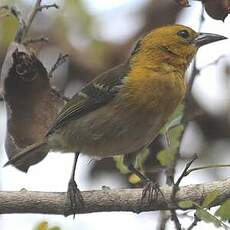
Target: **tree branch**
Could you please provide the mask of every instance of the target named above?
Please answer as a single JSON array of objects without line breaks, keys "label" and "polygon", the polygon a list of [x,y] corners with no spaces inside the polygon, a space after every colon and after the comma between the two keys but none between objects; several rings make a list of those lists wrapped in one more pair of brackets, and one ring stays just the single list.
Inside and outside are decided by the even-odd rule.
[{"label": "tree branch", "polygon": [[[0,192],[0,214],[21,213],[35,213],[52,214],[63,215],[66,210],[70,216],[73,212],[71,209],[70,204],[66,204],[66,193],[62,192],[48,192],[24,191],[17,192],[5,191]],[[99,190],[87,191],[81,192],[85,202],[85,208],[77,211],[79,213],[87,213],[109,211],[125,211],[140,212],[140,203],[142,195],[142,189],[115,189],[113,190]],[[182,186],[176,195],[176,201],[183,200],[190,200],[201,204],[203,200],[211,191],[217,191],[219,195],[212,204],[212,206],[220,205],[226,199],[230,198],[230,178],[222,181],[217,181],[210,183]],[[166,186],[159,189],[164,193],[164,199],[162,196],[158,196],[157,200],[150,205],[147,200],[142,201],[141,211],[151,211],[175,209],[179,209],[178,205],[171,201],[171,194],[172,190],[171,187]]]},{"label": "tree branch", "polygon": [[26,24],[23,36],[25,38],[30,28],[32,23],[34,20],[34,19],[38,12],[43,10],[44,9],[48,9],[53,7],[57,9],[59,8],[57,4],[45,5],[41,5],[42,1],[43,0],[36,0],[36,2],[33,9],[32,10],[31,14],[29,16],[27,22],[26,20]]},{"label": "tree branch", "polygon": [[[23,43],[27,35],[33,21],[38,12],[40,12],[44,9],[54,8],[58,9],[59,7],[58,5],[54,3],[54,4],[41,5],[42,0],[36,0],[36,2],[31,12],[28,17],[28,20],[24,20],[24,19],[21,14],[22,13],[13,6],[11,7],[7,6],[9,5],[0,6],[0,10],[4,9],[9,11],[18,21],[20,26],[19,27],[14,40],[19,43]],[[41,39],[37,39],[35,40],[39,40]],[[26,40],[25,42],[27,42]]]}]

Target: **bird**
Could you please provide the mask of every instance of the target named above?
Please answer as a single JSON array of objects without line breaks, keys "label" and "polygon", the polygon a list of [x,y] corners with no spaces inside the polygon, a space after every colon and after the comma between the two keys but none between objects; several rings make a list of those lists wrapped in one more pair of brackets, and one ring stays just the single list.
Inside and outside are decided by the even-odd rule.
[{"label": "bird", "polygon": [[183,25],[176,24],[174,25],[168,25],[154,29],[141,38],[136,44],[129,57],[121,64],[112,68],[101,74],[85,86],[70,99],[60,112],[47,132],[39,142],[27,147],[10,159],[5,165],[14,164],[21,165],[28,155],[43,153],[48,153],[49,151],[64,152],[62,153],[71,152],[75,153],[75,158],[72,172],[68,187],[68,193],[72,204],[78,198],[79,203],[84,202],[74,178],[77,160],[80,153],[103,158],[111,157],[119,154],[123,154],[127,165],[130,170],[145,180],[147,178],[134,167],[131,159],[139,152],[148,146],[156,137],[170,116],[185,97],[187,89],[185,78],[185,74],[187,69],[198,49],[204,45],[214,42],[222,40],[227,38],[221,35],[210,33],[204,33],[196,32],[192,29]]}]

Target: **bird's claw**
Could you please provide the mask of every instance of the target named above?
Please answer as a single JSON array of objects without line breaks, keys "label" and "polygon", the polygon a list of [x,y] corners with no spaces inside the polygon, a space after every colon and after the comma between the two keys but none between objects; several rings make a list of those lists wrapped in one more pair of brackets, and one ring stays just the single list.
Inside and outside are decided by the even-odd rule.
[{"label": "bird's claw", "polygon": [[67,208],[68,206],[70,201],[71,212],[73,212],[73,218],[77,212],[77,211],[84,208],[84,201],[80,191],[78,188],[77,184],[76,184],[75,180],[71,179],[69,182],[68,187],[66,203],[67,204],[66,206],[67,209],[65,211],[64,215],[67,216],[69,215],[69,211],[66,211],[70,209]]},{"label": "bird's claw", "polygon": [[151,204],[158,199],[159,194],[161,194],[163,198],[164,196],[161,190],[160,189],[159,184],[155,182],[153,182],[149,180],[150,181],[147,181],[143,189],[142,194],[141,203],[143,203],[144,199],[147,198],[148,203]]}]

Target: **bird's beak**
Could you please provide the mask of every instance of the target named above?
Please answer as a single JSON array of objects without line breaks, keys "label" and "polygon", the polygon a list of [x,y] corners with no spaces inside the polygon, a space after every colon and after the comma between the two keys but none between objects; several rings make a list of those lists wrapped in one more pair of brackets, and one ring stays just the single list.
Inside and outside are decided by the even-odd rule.
[{"label": "bird's beak", "polygon": [[207,44],[218,41],[223,40],[228,38],[226,37],[221,35],[209,33],[199,33],[197,37],[193,40],[193,43],[198,47],[200,47]]}]

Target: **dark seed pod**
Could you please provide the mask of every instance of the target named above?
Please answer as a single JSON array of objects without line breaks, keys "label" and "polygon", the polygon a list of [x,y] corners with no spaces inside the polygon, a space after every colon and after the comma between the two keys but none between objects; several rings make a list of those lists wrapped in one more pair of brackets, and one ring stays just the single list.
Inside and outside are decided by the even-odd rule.
[{"label": "dark seed pod", "polygon": [[[1,85],[3,85],[3,95],[6,107],[7,115],[7,129],[5,145],[5,149],[9,159],[10,159],[27,146],[36,143],[42,139],[51,125],[57,114],[64,104],[64,100],[55,93],[51,86],[47,71],[43,65],[35,55],[26,46],[14,42],[9,46],[6,57],[3,64],[1,74]],[[33,156],[30,156],[26,159],[15,164],[14,166],[22,171],[26,172],[30,166],[42,160],[46,155],[46,153],[38,152],[35,151]]]},{"label": "dark seed pod", "polygon": [[230,12],[230,0],[202,0],[203,3],[206,11],[208,15],[214,19],[219,20],[220,20],[224,21],[226,17],[227,17]]}]

